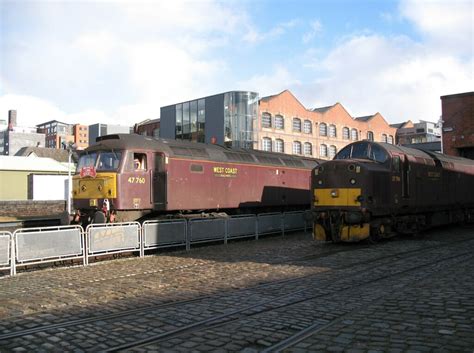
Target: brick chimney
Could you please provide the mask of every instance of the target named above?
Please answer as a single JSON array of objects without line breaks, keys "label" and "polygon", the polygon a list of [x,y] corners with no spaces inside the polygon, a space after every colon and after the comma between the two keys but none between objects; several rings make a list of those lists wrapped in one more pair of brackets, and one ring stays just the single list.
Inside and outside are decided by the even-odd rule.
[{"label": "brick chimney", "polygon": [[9,115],[8,120],[8,130],[11,131],[12,131],[15,126],[16,128],[17,122],[17,111],[15,110],[9,110],[8,115]]}]

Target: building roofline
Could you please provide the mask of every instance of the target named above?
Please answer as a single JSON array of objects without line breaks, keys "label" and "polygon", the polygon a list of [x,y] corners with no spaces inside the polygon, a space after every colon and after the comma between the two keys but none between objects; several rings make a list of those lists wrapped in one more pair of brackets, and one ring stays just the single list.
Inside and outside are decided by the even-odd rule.
[{"label": "building roofline", "polygon": [[182,101],[170,104],[161,107],[159,108],[164,108],[169,107],[188,102],[195,101],[202,99],[204,99],[221,95],[228,93],[254,93],[258,95],[258,92],[253,91],[237,90],[230,90],[232,91],[227,91],[215,94],[200,97]]},{"label": "building roofline", "polygon": [[50,120],[52,121],[48,121],[40,124],[34,125],[37,127],[48,124],[56,122],[57,123],[59,123],[67,125],[75,125],[73,124],[67,123],[56,120]]},{"label": "building roofline", "polygon": [[440,98],[441,100],[449,98],[455,98],[467,96],[474,96],[474,91],[470,92],[468,92],[453,94],[440,96]]}]

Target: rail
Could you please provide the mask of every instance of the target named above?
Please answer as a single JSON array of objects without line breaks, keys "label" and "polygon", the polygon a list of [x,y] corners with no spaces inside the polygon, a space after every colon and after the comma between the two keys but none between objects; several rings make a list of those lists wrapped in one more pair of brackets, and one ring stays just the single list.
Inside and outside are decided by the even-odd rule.
[{"label": "rail", "polygon": [[308,226],[307,212],[297,211],[298,212],[251,214],[226,217],[208,218],[174,219],[146,221],[142,224],[135,222],[131,222],[104,224],[91,224],[84,230],[80,225],[17,229],[13,234],[5,231],[0,231],[0,271],[9,271],[11,276],[15,275],[18,267],[70,260],[79,260],[84,266],[88,265],[90,259],[108,255],[123,253],[138,253],[140,257],[144,256],[146,251],[169,247],[177,247],[182,246],[189,250],[192,244],[221,241],[225,243],[233,239],[251,237],[258,239],[260,235],[279,233],[283,235],[288,231],[301,230],[307,230]]}]

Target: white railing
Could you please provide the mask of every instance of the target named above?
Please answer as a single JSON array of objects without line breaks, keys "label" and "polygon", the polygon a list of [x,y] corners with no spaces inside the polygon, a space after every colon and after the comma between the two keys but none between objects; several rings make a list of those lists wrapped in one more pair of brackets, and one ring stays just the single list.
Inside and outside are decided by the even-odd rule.
[{"label": "white railing", "polygon": [[284,235],[286,231],[304,230],[308,229],[308,213],[303,211],[282,213],[270,213],[255,215],[242,215],[218,218],[173,219],[147,221],[142,224],[135,222],[104,224],[91,224],[84,230],[80,225],[68,226],[18,229],[13,234],[9,232],[0,232],[0,270],[9,270],[11,275],[15,275],[17,267],[44,263],[80,259],[83,265],[87,265],[90,258],[119,253],[133,253],[138,252],[140,256],[144,256],[144,252],[149,250],[168,247],[185,246],[189,251],[191,244],[220,241],[226,243],[230,239],[249,237],[258,237],[264,234],[280,233]]}]

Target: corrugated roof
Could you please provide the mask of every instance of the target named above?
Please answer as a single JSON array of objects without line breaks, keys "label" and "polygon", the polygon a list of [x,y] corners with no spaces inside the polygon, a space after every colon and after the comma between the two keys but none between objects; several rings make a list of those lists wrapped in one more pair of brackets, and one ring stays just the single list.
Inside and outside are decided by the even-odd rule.
[{"label": "corrugated roof", "polygon": [[[59,162],[68,162],[68,151],[63,149],[50,148],[38,147],[22,147],[14,156],[24,156],[29,157],[32,153],[38,157],[51,158]],[[77,156],[74,152],[72,158],[74,162],[77,162]]]},{"label": "corrugated roof", "polygon": [[21,171],[30,171],[34,172],[37,171],[46,172],[58,172],[67,173],[68,171],[67,164],[61,163],[53,159],[49,158],[36,157],[14,156],[0,156],[0,170]]}]

